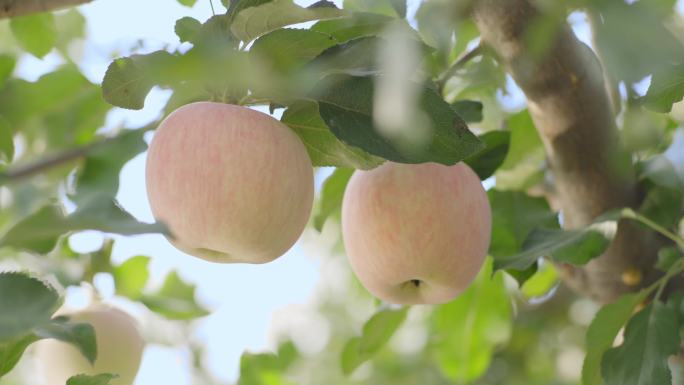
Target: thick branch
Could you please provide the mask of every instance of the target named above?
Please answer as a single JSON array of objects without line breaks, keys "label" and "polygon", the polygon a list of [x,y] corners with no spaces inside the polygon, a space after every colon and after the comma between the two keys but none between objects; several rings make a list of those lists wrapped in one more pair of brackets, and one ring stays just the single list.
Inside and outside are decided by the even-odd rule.
[{"label": "thick branch", "polygon": [[26,15],[43,12],[51,11],[74,6],[90,2],[91,0],[0,0],[0,19]]},{"label": "thick branch", "polygon": [[[548,159],[552,169],[562,209],[564,228],[575,228],[585,226],[602,213],[613,208],[638,205],[641,199],[628,155],[620,149],[610,100],[605,88],[602,67],[591,49],[579,41],[566,23],[561,21],[554,34],[549,31],[550,47],[542,56],[535,55],[529,45],[528,27],[533,26],[538,19],[539,13],[529,0],[479,0],[474,3],[473,15],[484,42],[494,50],[527,97],[529,111],[544,142]],[[582,268],[567,266],[563,270],[566,282],[574,289],[601,301],[613,301],[617,296],[636,288],[633,281],[622,277],[638,270],[644,278],[639,284],[645,284],[658,276],[652,267],[660,244],[655,235],[627,221],[621,221],[617,235],[606,253]]]}]

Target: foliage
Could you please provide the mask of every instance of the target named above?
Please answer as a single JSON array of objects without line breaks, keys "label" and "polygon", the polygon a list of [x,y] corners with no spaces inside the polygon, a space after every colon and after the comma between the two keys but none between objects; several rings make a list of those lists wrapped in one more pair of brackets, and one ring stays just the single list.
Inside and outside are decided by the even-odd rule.
[{"label": "foliage", "polygon": [[[142,223],[118,204],[119,173],[126,163],[146,150],[145,135],[156,127],[158,119],[143,127],[108,127],[106,116],[117,109],[144,109],[149,93],[158,87],[172,92],[162,116],[191,101],[208,100],[268,108],[302,140],[315,167],[335,167],[321,186],[311,224],[322,239],[339,219],[344,190],[354,171],[371,169],[385,162],[469,164],[486,184],[493,217],[490,257],[474,284],[452,302],[437,306],[394,307],[376,303],[353,277],[345,280],[346,295],[317,298],[315,309],[331,326],[331,338],[317,355],[306,355],[289,336],[281,336],[276,352],[243,353],[238,384],[332,383],[337,384],[578,384],[672,384],[668,357],[678,352],[684,317],[680,291],[663,295],[667,282],[684,271],[682,229],[684,178],[679,147],[670,147],[683,118],[674,114],[684,95],[684,51],[680,18],[672,0],[623,2],[590,0],[543,2],[547,17],[531,28],[534,46],[542,55],[557,23],[573,10],[589,14],[595,47],[613,86],[624,91],[618,101],[619,142],[630,152],[644,198],[640,208],[605,213],[585,228],[562,229],[563,215],[543,196],[554,187],[552,168],[527,106],[511,106],[516,90],[499,61],[484,48],[465,62],[458,61],[477,45],[479,35],[462,2],[431,0],[409,3],[400,0],[344,1],[342,7],[325,0],[304,7],[290,0],[223,0],[226,10],[202,22],[186,15],[175,22],[176,46],[126,50],[111,62],[99,85],[90,81],[72,47],[86,39],[86,21],[78,9],[0,20],[0,378],[10,373],[31,343],[49,337],[72,343],[92,362],[98,354],[93,327],[58,316],[63,294],[54,287],[91,286],[99,275],[111,278],[116,296],[140,305],[148,318],[155,314],[190,333],[192,321],[212,313],[196,300],[196,286],[180,272],[169,271],[159,286],[151,279],[150,264],[162,256],[136,255],[118,264],[111,259],[114,241],[108,238],[99,249],[84,254],[71,249],[68,238],[84,229],[125,236],[154,233],[173,237],[162,223]],[[572,310],[587,302],[556,286],[567,265],[587,265],[609,247],[617,221],[634,221],[670,240],[661,250],[658,268],[665,274],[641,290],[604,305],[592,319],[577,320]],[[37,58],[57,56],[60,64],[32,81],[18,75],[27,54]],[[398,78],[380,58],[382,51],[399,40],[407,52],[401,59],[408,69]],[[561,367],[575,349],[585,355],[580,378],[564,375]],[[67,385],[105,385],[116,380],[112,374],[72,377]],[[408,101],[378,98],[387,82],[402,86]],[[381,114],[385,101],[401,122],[390,126]],[[418,342],[410,349],[399,348],[406,334]],[[185,7],[204,6],[195,0],[176,0]],[[195,371],[204,371],[199,347]],[[341,253],[338,233],[333,254]]]}]

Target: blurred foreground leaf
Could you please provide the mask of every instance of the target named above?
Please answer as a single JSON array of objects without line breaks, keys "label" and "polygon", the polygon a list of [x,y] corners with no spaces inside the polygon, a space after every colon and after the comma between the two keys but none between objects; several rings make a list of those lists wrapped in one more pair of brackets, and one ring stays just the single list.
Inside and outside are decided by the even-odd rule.
[{"label": "blurred foreground leaf", "polygon": [[470,382],[480,377],[488,368],[496,347],[509,340],[512,330],[512,316],[511,307],[502,271],[492,275],[492,261],[489,257],[476,279],[468,289],[451,302],[437,307],[433,315],[434,339],[431,348],[435,353],[438,364],[445,376],[456,383]]},{"label": "blurred foreground leaf", "polygon": [[668,357],[678,353],[680,344],[679,323],[677,314],[673,309],[658,302],[653,302],[631,318],[625,329],[623,344],[605,352],[601,365],[601,373],[606,385],[658,385],[671,383],[671,374],[668,364]]},{"label": "blurred foreground leaf", "polygon": [[583,385],[602,385],[601,372],[601,362],[604,354],[612,345],[621,328],[627,323],[637,305],[644,300],[646,293],[642,291],[637,293],[629,294],[622,297],[613,303],[603,306],[594,318],[589,327],[586,334],[586,355],[582,370],[582,379]]},{"label": "blurred foreground leaf", "polygon": [[101,200],[94,196],[90,201],[86,202],[75,212],[67,216],[59,206],[54,204],[45,206],[26,218],[20,221],[7,231],[0,239],[0,246],[8,246],[33,251],[44,254],[53,249],[61,236],[74,231],[85,230],[99,230],[104,232],[128,235],[151,233],[168,233],[166,227],[160,223],[152,224],[141,223],[119,206],[117,202],[106,198]]},{"label": "blurred foreground leaf", "polygon": [[108,385],[114,380],[118,377],[118,375],[105,373],[91,376],[89,375],[82,374],[72,377],[68,379],[66,385]]},{"label": "blurred foreground leaf", "polygon": [[405,320],[408,311],[408,307],[404,307],[397,310],[388,309],[380,311],[373,315],[364,325],[361,336],[351,338],[346,344],[342,353],[341,362],[342,370],[345,375],[349,375],[360,365],[371,358],[386,344]]},{"label": "blurred foreground leaf", "polygon": [[354,171],[353,169],[341,168],[337,168],[326,180],[324,183],[320,194],[318,211],[313,220],[314,228],[320,232],[327,218],[340,210],[342,203],[344,193],[346,186]]},{"label": "blurred foreground leaf", "polygon": [[144,294],[139,300],[153,311],[169,319],[178,320],[188,320],[205,316],[210,313],[195,302],[195,294],[196,286],[185,283],[175,271],[168,274],[164,283],[160,290],[152,294]]}]

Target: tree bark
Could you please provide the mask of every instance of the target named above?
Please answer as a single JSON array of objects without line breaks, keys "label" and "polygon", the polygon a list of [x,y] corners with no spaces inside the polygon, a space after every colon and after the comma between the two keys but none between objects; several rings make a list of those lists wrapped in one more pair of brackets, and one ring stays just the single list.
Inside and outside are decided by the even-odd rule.
[{"label": "tree bark", "polygon": [[20,16],[24,16],[36,13],[51,11],[83,4],[93,0],[0,0],[0,19]]},{"label": "tree bark", "polygon": [[[530,46],[531,28],[542,14],[529,0],[476,0],[473,5],[473,17],[481,33],[482,41],[493,50],[526,95],[529,111],[544,143],[549,163],[552,170],[565,228],[579,228],[589,224],[599,215],[613,208],[638,206],[642,199],[628,154],[620,148],[612,105],[606,89],[602,67],[596,56],[590,48],[578,40],[566,22],[561,20],[556,31],[543,31],[549,34],[549,49],[536,56]],[[562,265],[561,275],[571,288],[602,302],[609,302],[652,281],[659,275],[653,266],[661,243],[658,236],[636,224],[624,220],[619,222],[615,238],[606,252],[583,267]]]}]

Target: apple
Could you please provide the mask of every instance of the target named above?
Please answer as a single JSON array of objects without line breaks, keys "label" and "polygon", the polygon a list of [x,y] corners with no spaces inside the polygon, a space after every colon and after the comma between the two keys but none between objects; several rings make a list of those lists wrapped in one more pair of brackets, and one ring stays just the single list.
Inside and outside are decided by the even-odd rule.
[{"label": "apple", "polygon": [[482,266],[488,250],[491,234],[491,211],[486,193],[477,175],[464,163],[448,166],[434,163],[416,164],[387,163],[368,171],[356,171],[347,185],[343,200],[342,215],[342,229],[345,248],[352,269],[369,292],[387,302],[398,304],[435,304],[449,302],[471,284]]},{"label": "apple", "polygon": [[65,384],[70,377],[80,374],[88,374],[92,375],[104,373],[117,374],[119,377],[112,381],[112,385],[132,385],[139,368],[144,347],[144,341],[138,331],[135,320],[127,314],[120,310],[102,305],[96,305],[85,310],[70,314],[60,314],[68,317],[74,322],[90,323],[95,328],[97,349],[97,359],[92,366],[77,348],[70,344],[57,340],[52,339],[42,340],[37,343],[35,354],[38,365],[38,375],[44,385]]},{"label": "apple", "polygon": [[212,262],[229,263],[235,262],[264,263],[274,260],[286,252],[299,238],[309,218],[313,203],[313,168],[305,147],[296,135],[285,125],[268,115],[245,107],[213,102],[199,102],[183,106],[171,113],[159,126],[152,140],[147,157],[146,172],[147,195],[155,218],[168,226],[172,235],[171,243],[183,252]]}]

